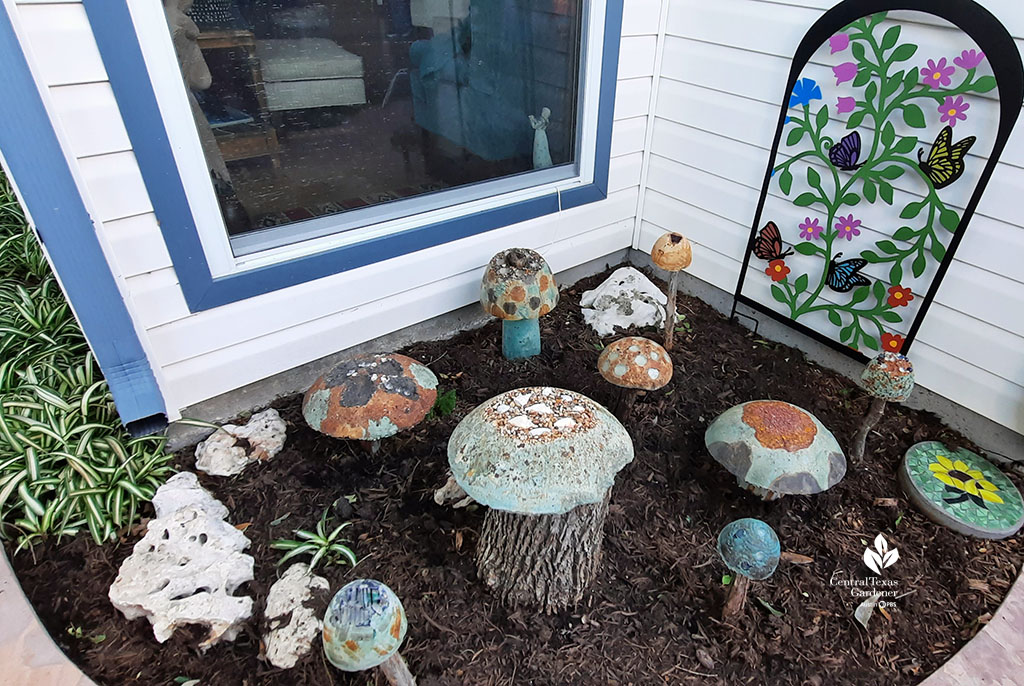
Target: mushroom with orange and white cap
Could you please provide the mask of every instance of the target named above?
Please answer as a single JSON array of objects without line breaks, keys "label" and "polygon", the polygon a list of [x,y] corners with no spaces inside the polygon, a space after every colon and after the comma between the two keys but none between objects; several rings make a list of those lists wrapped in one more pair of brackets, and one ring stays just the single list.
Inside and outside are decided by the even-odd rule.
[{"label": "mushroom with orange and white cap", "polygon": [[628,413],[634,402],[638,392],[658,390],[668,384],[673,374],[673,363],[667,351],[657,342],[641,337],[626,337],[610,343],[602,352],[598,360],[598,371],[605,380],[622,389],[615,404],[615,413],[621,420]]},{"label": "mushroom with orange and white cap", "polygon": [[539,318],[552,310],[556,306],[559,296],[557,286],[550,268],[539,253],[525,248],[512,248],[498,253],[491,259],[482,279],[480,298],[481,304],[485,311],[502,320],[503,344],[502,348],[504,357],[511,360],[531,357],[541,353]]},{"label": "mushroom with orange and white cap", "polygon": [[652,262],[658,267],[671,273],[666,310],[664,348],[671,351],[674,343],[673,339],[675,327],[677,320],[676,301],[681,271],[689,266],[692,261],[692,247],[689,241],[682,235],[676,232],[670,232],[661,236],[655,243],[651,252]]}]

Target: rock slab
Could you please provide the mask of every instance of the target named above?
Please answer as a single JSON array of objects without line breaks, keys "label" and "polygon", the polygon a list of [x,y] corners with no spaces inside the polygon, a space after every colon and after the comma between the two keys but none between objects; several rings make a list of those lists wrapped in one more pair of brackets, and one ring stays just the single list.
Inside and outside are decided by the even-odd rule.
[{"label": "rock slab", "polygon": [[204,441],[197,445],[195,452],[197,469],[213,476],[232,476],[240,473],[253,462],[272,459],[283,449],[286,437],[286,424],[275,409],[269,409],[252,416],[244,426],[228,424],[223,426]]},{"label": "rock slab", "polygon": [[628,329],[632,327],[663,327],[667,296],[642,273],[631,267],[623,267],[615,271],[596,289],[584,292],[581,297],[581,306],[585,322],[597,333],[602,336],[612,335],[616,329]]},{"label": "rock slab", "polygon": [[308,564],[296,563],[290,567],[280,579],[274,583],[268,594],[265,612],[266,629],[263,635],[266,659],[277,668],[289,669],[295,666],[299,659],[310,652],[314,639],[320,634],[322,627],[321,617],[328,604],[330,583],[323,577],[310,574]]}]

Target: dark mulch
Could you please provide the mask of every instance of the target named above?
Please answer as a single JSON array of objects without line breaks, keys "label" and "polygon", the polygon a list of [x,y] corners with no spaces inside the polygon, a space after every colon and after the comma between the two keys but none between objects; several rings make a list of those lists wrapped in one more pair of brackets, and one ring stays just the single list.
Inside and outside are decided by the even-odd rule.
[{"label": "dark mulch", "polygon": [[[437,507],[431,494],[445,479],[447,438],[459,419],[478,403],[510,388],[544,384],[573,389],[608,405],[615,394],[594,369],[601,340],[582,323],[578,294],[600,282],[601,275],[565,291],[560,306],[543,320],[544,353],[528,362],[504,361],[497,322],[447,341],[417,344],[404,352],[428,364],[459,397],[454,414],[387,441],[376,459],[304,426],[297,396],[276,403],[290,425],[289,445],[274,461],[229,480],[203,478],[253,542],[257,579],[245,589],[261,604],[276,574],[277,552],[267,548],[268,539],[290,535],[296,526],[312,527],[322,511],[341,495],[357,495],[352,536],[361,562],[355,570],[333,566],[323,571],[335,588],[358,576],[378,577],[397,591],[407,607],[411,627],[403,652],[423,685],[567,684],[913,684],[934,670],[980,629],[1015,580],[1024,554],[1019,539],[990,542],[969,539],[932,524],[904,499],[894,475],[906,448],[924,438],[971,445],[929,414],[892,405],[869,442],[871,456],[828,493],[765,503],[744,492],[705,452],[702,433],[712,417],[738,402],[761,398],[786,399],[815,413],[847,445],[869,403],[852,381],[804,360],[800,351],[765,341],[691,297],[681,301],[692,331],[681,336],[671,387],[640,399],[628,424],[638,455],[614,487],[602,572],[579,608],[551,617],[499,607],[476,579],[473,554],[484,511]],[[171,684],[176,677],[198,678],[203,686],[384,683],[380,675],[346,676],[327,666],[318,649],[293,671],[276,671],[258,658],[260,640],[253,630],[201,657],[193,648],[201,632],[181,632],[165,645],[156,645],[146,620],[127,622],[108,604],[107,589],[138,534],[115,546],[97,548],[84,538],[16,558],[16,571],[52,636],[99,684]],[[754,585],[744,617],[732,626],[718,620],[726,590],[713,542],[723,524],[742,516],[761,517],[779,532],[784,549],[814,558],[810,566],[783,565],[771,580]],[[885,572],[907,594],[885,616],[876,613],[868,633],[852,620],[858,600],[830,579],[868,576],[861,559],[865,547],[880,531],[900,550],[900,561]],[[68,627],[81,627],[83,638],[69,636]]]}]

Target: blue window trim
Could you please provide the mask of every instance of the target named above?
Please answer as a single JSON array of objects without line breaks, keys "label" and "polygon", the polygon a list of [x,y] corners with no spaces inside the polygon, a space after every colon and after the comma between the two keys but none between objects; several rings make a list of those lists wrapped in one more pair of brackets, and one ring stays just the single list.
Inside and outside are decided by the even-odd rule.
[{"label": "blue window trim", "polygon": [[28,210],[38,235],[45,246],[66,295],[88,340],[112,394],[122,421],[127,424],[165,414],[165,405],[152,370],[98,239],[96,232],[6,10],[0,6],[0,93],[0,146],[9,171]]},{"label": "blue window trim", "polygon": [[84,5],[169,252],[187,304],[193,313],[345,271],[606,198],[607,190],[617,70],[624,0],[606,0],[594,182],[559,194],[555,192],[451,220],[420,226],[409,230],[240,273],[213,278],[179,174],[132,20],[125,0],[84,0]]}]

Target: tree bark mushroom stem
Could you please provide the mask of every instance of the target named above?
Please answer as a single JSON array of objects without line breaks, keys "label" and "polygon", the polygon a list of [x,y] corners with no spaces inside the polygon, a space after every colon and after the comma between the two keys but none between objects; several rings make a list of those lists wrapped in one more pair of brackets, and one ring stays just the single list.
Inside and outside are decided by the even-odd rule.
[{"label": "tree bark mushroom stem", "polygon": [[612,412],[620,421],[624,422],[631,413],[639,394],[639,389],[633,389],[621,388],[616,398]]},{"label": "tree bark mushroom stem", "polygon": [[855,436],[850,453],[850,457],[851,461],[858,461],[862,459],[865,453],[867,436],[883,415],[887,401],[877,397],[873,397],[869,410]]},{"label": "tree bark mushroom stem", "polygon": [[389,658],[379,665],[379,669],[383,672],[388,682],[393,686],[416,686],[416,681],[400,653],[396,651]]},{"label": "tree bark mushroom stem", "polygon": [[487,510],[477,550],[478,576],[504,604],[514,606],[524,605],[538,607],[549,615],[578,603],[599,568],[605,519],[607,514],[610,494],[610,489],[601,502],[578,506],[567,513],[558,515],[527,515],[492,509]]},{"label": "tree bark mushroom stem", "polygon": [[664,347],[667,351],[672,351],[674,343],[674,335],[677,321],[676,304],[681,271],[672,272],[669,282],[669,289],[666,306],[666,313]]},{"label": "tree bark mushroom stem", "polygon": [[740,574],[736,574],[733,583],[730,588],[727,599],[722,611],[722,619],[729,619],[739,615],[744,607],[750,582],[749,578]]}]

